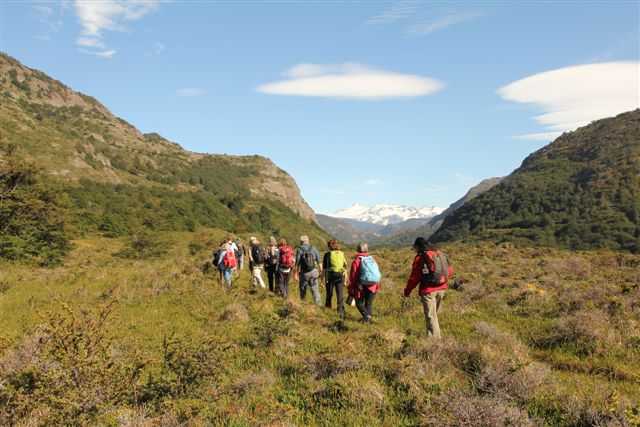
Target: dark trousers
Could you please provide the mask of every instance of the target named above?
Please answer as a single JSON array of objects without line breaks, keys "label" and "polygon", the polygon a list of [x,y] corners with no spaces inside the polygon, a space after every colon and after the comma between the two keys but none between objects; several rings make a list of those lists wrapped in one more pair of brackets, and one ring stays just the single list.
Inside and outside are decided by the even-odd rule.
[{"label": "dark trousers", "polygon": [[365,321],[372,317],[372,311],[373,301],[376,294],[372,292],[366,287],[364,287],[362,295],[356,301],[356,306]]},{"label": "dark trousers", "polygon": [[291,275],[291,271],[286,273],[281,271],[277,271],[278,281],[278,292],[284,299],[288,298],[288,291],[289,283]]},{"label": "dark trousers", "polygon": [[269,266],[265,265],[266,274],[267,274],[269,290],[274,293],[274,284],[277,272],[276,270],[276,266]]},{"label": "dark trousers", "polygon": [[325,307],[331,308],[332,304],[332,299],[334,288],[336,292],[337,304],[338,311],[340,314],[344,313],[343,297],[344,281],[344,274],[337,272],[328,272],[326,287],[326,300]]}]

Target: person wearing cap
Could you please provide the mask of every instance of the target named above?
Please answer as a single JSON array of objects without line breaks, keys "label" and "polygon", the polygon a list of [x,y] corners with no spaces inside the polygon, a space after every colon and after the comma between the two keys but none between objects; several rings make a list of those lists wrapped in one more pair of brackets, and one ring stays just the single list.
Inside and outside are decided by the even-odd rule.
[{"label": "person wearing cap", "polygon": [[446,258],[443,252],[438,249],[424,238],[420,237],[414,241],[413,249],[416,253],[413,263],[412,271],[404,291],[404,296],[408,297],[414,288],[419,285],[419,294],[423,307],[426,322],[427,336],[433,338],[437,339],[441,338],[438,316],[445,293],[448,286],[448,279],[451,275],[453,271]]},{"label": "person wearing cap", "polygon": [[[296,250],[294,279],[299,281],[300,300],[305,300],[307,287],[310,286],[315,301],[318,306],[322,305],[321,297],[318,287],[318,279],[322,271],[322,266],[319,254],[315,247],[310,245],[308,236],[304,235],[300,237],[300,245]],[[320,270],[317,269],[319,265]]]},{"label": "person wearing cap", "polygon": [[249,267],[252,273],[252,281],[254,285],[257,285],[264,289],[266,287],[264,282],[261,276],[261,272],[263,268],[264,262],[264,250],[256,237],[250,237],[249,262]]},{"label": "person wearing cap", "polygon": [[264,266],[267,274],[269,289],[271,292],[275,292],[274,284],[276,277],[279,251],[277,241],[275,237],[271,236],[269,239],[269,244],[266,248],[265,253],[265,262]]}]

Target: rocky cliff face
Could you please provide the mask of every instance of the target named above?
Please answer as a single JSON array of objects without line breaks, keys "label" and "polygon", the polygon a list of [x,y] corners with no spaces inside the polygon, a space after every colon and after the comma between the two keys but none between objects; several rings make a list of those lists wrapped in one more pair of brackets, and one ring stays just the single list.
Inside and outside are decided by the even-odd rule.
[{"label": "rocky cliff face", "polygon": [[[83,180],[109,184],[126,184],[151,187],[167,187],[184,191],[204,190],[221,197],[236,197],[240,194],[277,200],[304,219],[316,221],[315,214],[302,197],[294,179],[268,159],[260,156],[233,156],[192,153],[157,134],[143,134],[132,125],[114,115],[94,98],[74,91],[58,81],[37,70],[30,69],[11,57],[0,53],[0,127],[4,142],[17,144],[25,154],[51,176],[70,183],[77,183]],[[233,185],[228,184],[225,174],[227,170],[233,178]]]}]

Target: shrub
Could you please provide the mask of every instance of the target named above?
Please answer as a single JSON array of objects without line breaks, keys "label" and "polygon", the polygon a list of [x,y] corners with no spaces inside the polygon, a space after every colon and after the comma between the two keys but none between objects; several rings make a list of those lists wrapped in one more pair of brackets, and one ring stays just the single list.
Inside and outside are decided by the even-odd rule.
[{"label": "shrub", "polygon": [[112,255],[122,258],[131,259],[138,259],[140,260],[160,257],[168,251],[170,244],[166,241],[147,232],[140,232],[131,238],[127,246],[116,252]]}]

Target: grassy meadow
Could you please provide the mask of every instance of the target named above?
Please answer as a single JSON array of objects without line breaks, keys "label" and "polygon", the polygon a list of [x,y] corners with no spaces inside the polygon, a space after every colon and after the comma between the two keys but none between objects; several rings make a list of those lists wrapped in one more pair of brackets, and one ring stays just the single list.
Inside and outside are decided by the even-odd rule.
[{"label": "grassy meadow", "polygon": [[163,248],[155,258],[137,260],[115,255],[125,253],[129,240],[91,236],[79,241],[63,265],[51,269],[0,261],[0,425],[105,425],[109,426],[246,425],[454,426],[461,425],[566,425],[640,425],[640,255],[516,247],[510,244],[450,245],[445,247],[455,271],[440,317],[443,340],[427,340],[423,312],[416,290],[408,299],[401,297],[413,256],[408,248],[374,250],[384,278],[374,305],[374,324],[361,324],[356,307],[347,307],[348,319],[340,319],[335,308],[314,307],[308,291],[307,302],[299,302],[296,282],[292,282],[288,301],[251,286],[246,268],[230,290],[220,286],[216,274],[202,272],[202,267],[222,233],[214,230],[162,234]]}]

